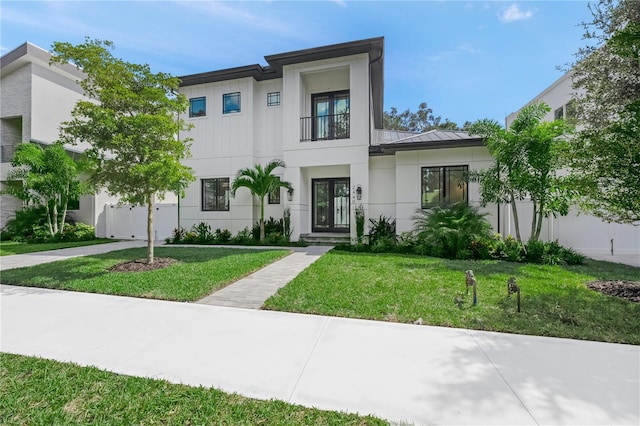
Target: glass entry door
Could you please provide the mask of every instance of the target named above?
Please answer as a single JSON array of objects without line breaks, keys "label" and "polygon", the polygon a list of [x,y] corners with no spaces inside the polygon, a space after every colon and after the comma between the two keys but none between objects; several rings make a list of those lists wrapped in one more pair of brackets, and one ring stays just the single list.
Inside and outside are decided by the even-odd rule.
[{"label": "glass entry door", "polygon": [[332,178],[328,179],[312,179],[312,185],[313,189],[312,194],[312,232],[343,232],[348,233],[350,229],[350,182],[349,178]]}]

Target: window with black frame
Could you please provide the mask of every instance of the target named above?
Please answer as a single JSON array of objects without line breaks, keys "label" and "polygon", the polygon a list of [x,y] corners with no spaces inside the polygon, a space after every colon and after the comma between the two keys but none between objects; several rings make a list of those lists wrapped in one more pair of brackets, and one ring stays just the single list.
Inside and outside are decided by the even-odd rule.
[{"label": "window with black frame", "polygon": [[229,211],[229,178],[212,178],[210,179],[202,179],[202,211]]},{"label": "window with black frame", "polygon": [[237,113],[241,112],[241,96],[240,92],[236,92],[232,93],[228,93],[223,95],[223,114]]},{"label": "window with black frame", "polygon": [[421,167],[421,208],[426,209],[437,206],[444,206],[461,202],[468,203],[468,186],[466,181],[468,173],[468,166],[463,165],[459,166]]},{"label": "window with black frame", "polygon": [[201,117],[206,116],[206,97],[200,97],[196,98],[189,98],[189,117]]}]

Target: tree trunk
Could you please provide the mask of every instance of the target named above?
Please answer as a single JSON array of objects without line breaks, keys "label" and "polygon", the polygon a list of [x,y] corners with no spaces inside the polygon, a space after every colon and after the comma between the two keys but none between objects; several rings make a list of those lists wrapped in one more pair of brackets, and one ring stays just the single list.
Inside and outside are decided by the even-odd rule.
[{"label": "tree trunk", "polygon": [[542,223],[544,217],[543,215],[544,205],[542,202],[541,204],[538,208],[538,221],[536,229],[536,235],[535,233],[536,240],[539,240],[541,231]]},{"label": "tree trunk", "polygon": [[68,195],[62,195],[61,200],[61,206],[63,209],[60,220],[59,231],[61,235],[63,233],[68,207],[68,202],[69,198]]},{"label": "tree trunk", "polygon": [[533,209],[532,220],[531,225],[531,229],[529,241],[537,241],[536,232],[538,221],[538,206],[536,201],[532,199]]},{"label": "tree trunk", "polygon": [[153,215],[154,199],[153,195],[149,195],[147,198],[148,211],[147,220],[147,264],[154,264],[154,249],[153,226]]},{"label": "tree trunk", "polygon": [[264,197],[260,198],[261,203],[260,220],[260,241],[264,241],[265,237],[264,215]]},{"label": "tree trunk", "polygon": [[47,218],[47,222],[49,230],[51,236],[54,236],[55,234],[53,228],[53,226],[51,220],[51,215],[49,207],[49,202],[47,201],[44,205],[46,213]]},{"label": "tree trunk", "polygon": [[58,234],[59,230],[58,223],[57,201],[58,200],[54,199],[52,209],[51,220],[53,223],[53,229],[54,235]]},{"label": "tree trunk", "polygon": [[519,242],[522,242],[519,226],[519,221],[516,203],[516,201],[511,192],[510,197],[510,203],[512,210],[514,220],[514,224],[516,233],[516,237]]}]

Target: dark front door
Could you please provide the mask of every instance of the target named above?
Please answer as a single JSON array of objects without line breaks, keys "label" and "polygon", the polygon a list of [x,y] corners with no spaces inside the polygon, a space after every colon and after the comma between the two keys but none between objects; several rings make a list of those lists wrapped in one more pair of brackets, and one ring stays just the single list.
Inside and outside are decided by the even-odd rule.
[{"label": "dark front door", "polygon": [[349,178],[331,178],[327,179],[312,179],[312,232],[343,232],[348,233],[350,229],[350,182]]}]

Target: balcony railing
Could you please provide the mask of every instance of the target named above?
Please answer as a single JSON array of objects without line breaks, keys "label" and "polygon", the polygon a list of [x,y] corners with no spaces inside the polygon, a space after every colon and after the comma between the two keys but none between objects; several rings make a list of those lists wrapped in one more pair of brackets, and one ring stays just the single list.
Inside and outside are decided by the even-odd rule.
[{"label": "balcony railing", "polygon": [[341,114],[306,117],[301,118],[301,130],[300,141],[316,141],[323,140],[346,139],[350,137],[350,113],[343,113]]}]

